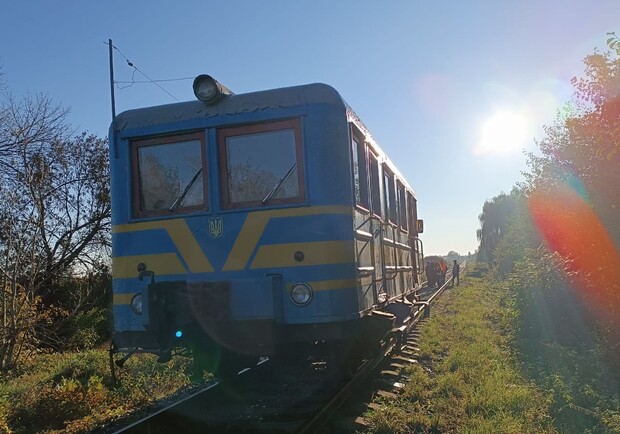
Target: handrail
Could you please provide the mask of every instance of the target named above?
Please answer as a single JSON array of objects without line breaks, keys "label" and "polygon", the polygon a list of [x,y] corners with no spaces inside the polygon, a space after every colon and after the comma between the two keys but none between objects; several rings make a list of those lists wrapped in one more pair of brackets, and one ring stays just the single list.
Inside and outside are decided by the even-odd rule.
[{"label": "handrail", "polygon": [[[371,252],[371,260],[374,266],[372,271],[367,267],[361,267],[358,262],[358,272],[364,272],[365,275],[374,274],[372,281],[374,283],[393,281],[397,279],[399,274],[413,271],[413,266],[407,266],[400,263],[399,249],[411,251],[415,256],[416,262],[415,273],[419,275],[424,273],[422,265],[423,261],[423,252],[422,243],[420,239],[416,237],[416,245],[413,249],[407,244],[400,243],[397,239],[397,226],[393,225],[388,220],[384,221],[381,217],[371,213],[354,230],[357,239],[365,242],[358,252],[358,261],[362,252],[370,246]],[[381,275],[377,278],[378,267],[376,267],[377,262],[375,245],[378,234],[379,238],[381,261]],[[380,290],[376,286],[374,291],[375,301],[378,301]],[[368,224],[370,223],[369,231],[360,229]],[[391,265],[386,265],[387,260],[390,260]],[[373,222],[379,223],[376,228]],[[386,237],[387,234],[391,235],[391,239]]]}]

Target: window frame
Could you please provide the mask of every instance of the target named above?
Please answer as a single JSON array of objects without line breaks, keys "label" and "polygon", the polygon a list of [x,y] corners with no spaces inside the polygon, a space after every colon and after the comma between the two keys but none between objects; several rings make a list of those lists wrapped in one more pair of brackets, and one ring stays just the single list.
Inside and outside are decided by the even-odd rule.
[{"label": "window frame", "polygon": [[[206,141],[205,132],[201,130],[164,135],[130,139],[131,164],[132,214],[133,218],[157,217],[192,213],[200,211],[205,211],[209,209],[208,181],[208,173],[206,153]],[[190,206],[178,206],[172,211],[167,208],[159,210],[142,210],[141,205],[140,172],[139,157],[139,149],[145,147],[170,144],[172,143],[193,141],[199,140],[200,144],[202,172],[203,194],[203,204]]]},{"label": "window frame", "polygon": [[[221,209],[226,210],[244,208],[260,208],[268,206],[301,203],[305,202],[306,195],[305,191],[304,162],[302,145],[301,122],[299,118],[280,120],[218,128],[217,133],[220,191],[220,205]],[[267,204],[263,204],[261,200],[237,202],[230,202],[229,197],[228,166],[228,157],[226,147],[226,138],[236,136],[240,136],[261,133],[281,131],[291,129],[294,131],[295,144],[295,152],[297,164],[296,168],[299,192],[298,196],[286,198],[271,198]]]},{"label": "window frame", "polygon": [[[351,123],[350,132],[352,172],[351,176],[353,185],[353,197],[356,206],[366,211],[370,211],[369,176],[368,162],[366,141],[361,133]],[[359,194],[360,198],[358,202],[355,180],[355,171],[357,165],[359,184]]]},{"label": "window frame", "polygon": [[408,211],[407,201],[406,197],[407,191],[406,187],[400,179],[396,179],[396,188],[397,204],[398,206],[397,211],[399,222],[399,226],[403,231],[408,232],[408,219],[407,215]]},{"label": "window frame", "polygon": [[407,215],[408,223],[410,228],[410,236],[417,236],[417,201],[415,197],[411,191],[407,190],[406,192],[407,208]]},{"label": "window frame", "polygon": [[[372,214],[381,218],[383,217],[383,202],[381,192],[382,179],[381,164],[379,161],[379,157],[370,149],[368,149],[368,153],[369,183],[370,187],[369,192],[370,194],[369,201]],[[376,169],[377,170],[373,171],[373,164]]]},{"label": "window frame", "polygon": [[382,177],[384,189],[384,195],[385,199],[384,203],[385,211],[385,221],[397,226],[398,224],[397,195],[396,197],[395,182],[396,178],[394,172],[384,162],[383,167],[383,175]]}]

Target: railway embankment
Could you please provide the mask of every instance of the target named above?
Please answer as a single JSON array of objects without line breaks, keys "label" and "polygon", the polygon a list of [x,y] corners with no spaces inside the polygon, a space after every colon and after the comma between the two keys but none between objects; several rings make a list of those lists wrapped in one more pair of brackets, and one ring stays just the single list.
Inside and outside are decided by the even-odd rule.
[{"label": "railway embankment", "polygon": [[459,285],[451,288],[434,305],[429,319],[420,324],[419,362],[405,368],[410,378],[397,399],[380,399],[377,406],[364,417],[371,423],[370,431],[379,433],[440,432],[498,432],[531,433],[555,432],[547,397],[535,384],[524,375],[518,355],[513,345],[514,337],[510,322],[515,313],[504,302],[502,291],[481,278],[473,277],[479,273],[473,269]]}]

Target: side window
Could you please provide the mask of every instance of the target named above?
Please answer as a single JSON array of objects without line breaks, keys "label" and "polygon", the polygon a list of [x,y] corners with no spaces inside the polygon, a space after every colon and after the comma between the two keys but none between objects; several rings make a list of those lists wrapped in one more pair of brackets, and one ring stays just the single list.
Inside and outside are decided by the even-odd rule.
[{"label": "side window", "polygon": [[370,197],[372,211],[375,215],[382,216],[381,203],[380,189],[379,166],[377,159],[374,154],[370,152],[368,153],[369,159],[369,163],[370,177],[371,199]]},{"label": "side window", "polygon": [[301,145],[301,132],[299,120],[291,120],[222,129],[218,130],[218,141],[221,175],[222,207],[227,208],[251,207],[304,201],[303,168]]},{"label": "side window", "polygon": [[182,213],[205,209],[207,204],[205,179],[205,149],[203,132],[135,140],[131,142],[132,154],[133,215],[139,217],[158,215],[168,215],[172,213]]},{"label": "side window", "polygon": [[406,195],[404,185],[399,181],[397,181],[397,194],[398,206],[399,222],[402,229],[406,231],[408,230],[408,225],[406,199]]},{"label": "side window", "polygon": [[417,213],[416,200],[409,190],[406,194],[407,200],[407,209],[408,213],[407,214],[409,226],[411,230],[409,234],[410,237],[414,236],[417,231],[416,227]]},{"label": "side window", "polygon": [[355,192],[355,199],[357,204],[369,210],[368,191],[368,178],[366,162],[366,156],[364,142],[359,136],[352,134],[351,147],[352,147],[353,171],[353,180]]},{"label": "side window", "polygon": [[397,224],[396,200],[395,191],[394,180],[394,176],[385,165],[383,169],[384,175],[384,187],[385,201],[386,215],[390,222]]}]

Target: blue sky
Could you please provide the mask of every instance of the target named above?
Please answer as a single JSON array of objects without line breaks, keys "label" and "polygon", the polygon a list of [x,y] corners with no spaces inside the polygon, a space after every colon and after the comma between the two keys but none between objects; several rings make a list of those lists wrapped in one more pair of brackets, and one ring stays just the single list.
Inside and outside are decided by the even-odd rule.
[{"label": "blue sky", "polygon": [[[475,233],[484,200],[511,189],[526,166],[522,150],[535,150],[534,138],[542,139],[542,125],[552,123],[557,109],[571,97],[570,78],[583,72],[582,59],[596,48],[605,49],[606,32],[618,30],[619,0],[561,0],[381,1],[267,1],[121,1],[93,2],[4,1],[0,18],[0,62],[9,90],[17,97],[42,92],[71,110],[68,121],[78,129],[105,136],[111,119],[107,40],[111,38],[122,54],[152,79],[185,78],[208,72],[237,93],[315,82],[331,84],[355,110],[416,191],[420,217],[425,220],[425,254],[474,251],[478,247]],[[136,84],[116,91],[117,113],[133,108],[176,102],[172,97],[152,84]],[[179,101],[194,99],[190,79],[160,84]],[[133,69],[115,52],[115,79],[131,82]],[[136,72],[135,80],[146,79]]]}]

